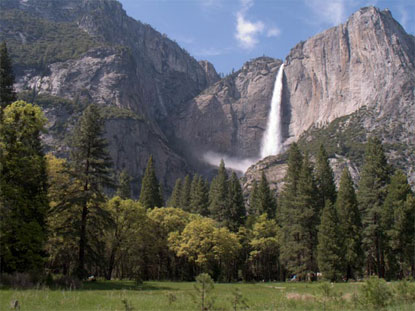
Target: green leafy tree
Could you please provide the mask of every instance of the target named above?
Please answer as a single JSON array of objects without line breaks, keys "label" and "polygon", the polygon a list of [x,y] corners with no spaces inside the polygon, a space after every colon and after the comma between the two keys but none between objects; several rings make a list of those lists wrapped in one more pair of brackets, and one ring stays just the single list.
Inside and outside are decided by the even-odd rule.
[{"label": "green leafy tree", "polygon": [[342,258],[345,264],[346,274],[346,279],[355,278],[360,271],[363,263],[363,251],[361,247],[361,235],[362,227],[360,214],[354,188],[353,182],[348,169],[346,167],[342,173],[336,202],[335,204],[339,220],[339,227],[344,240],[344,254]]},{"label": "green leafy tree", "polygon": [[108,218],[102,208],[101,204],[106,200],[104,192],[105,187],[113,187],[113,182],[111,178],[111,159],[107,151],[107,142],[103,136],[104,132],[104,119],[100,116],[99,108],[95,105],[91,103],[84,111],[74,131],[71,142],[71,150],[70,159],[72,167],[72,173],[74,177],[81,185],[81,189],[73,193],[67,203],[70,203],[69,208],[78,203],[82,210],[81,215],[79,231],[79,262],[77,270],[77,275],[81,278],[86,277],[85,264],[85,251],[87,247],[87,232],[88,218],[92,215],[91,210],[94,210],[104,218]]},{"label": "green leafy tree", "polygon": [[385,235],[381,223],[381,212],[387,192],[386,191],[390,175],[390,168],[387,162],[382,145],[379,139],[375,138],[370,138],[366,146],[364,162],[361,173],[361,177],[358,189],[358,202],[362,217],[363,233],[363,248],[365,249],[366,265],[367,274],[371,276],[374,272],[380,277],[385,277],[385,271],[384,255],[385,247]]},{"label": "green leafy tree", "polygon": [[343,239],[341,231],[339,227],[339,222],[336,210],[332,202],[328,199],[322,213],[321,222],[319,226],[318,238],[317,255],[319,269],[325,279],[332,281],[337,281],[342,279],[343,271],[344,271],[342,258],[344,249],[343,244]]},{"label": "green leafy tree", "polygon": [[319,192],[320,199],[320,203],[323,207],[325,205],[325,201],[328,200],[334,204],[336,199],[336,188],[334,180],[334,174],[329,162],[327,153],[323,145],[321,145],[319,151],[316,164],[315,171],[317,187]]},{"label": "green leafy tree", "polygon": [[252,269],[256,278],[269,281],[278,279],[281,271],[278,256],[279,258],[280,231],[274,219],[269,219],[265,213],[258,217],[258,218],[252,229],[252,237],[249,243],[251,250],[249,260],[252,264]]},{"label": "green leafy tree", "polygon": [[131,194],[131,183],[132,179],[130,175],[128,174],[126,170],[124,170],[120,173],[118,183],[117,195],[123,199],[130,199],[132,195]]},{"label": "green leafy tree", "polygon": [[142,184],[139,201],[146,209],[151,209],[155,207],[163,207],[163,202],[159,183],[156,175],[152,156],[150,156],[147,165],[142,181]]},{"label": "green leafy tree", "polygon": [[230,179],[229,184],[229,204],[230,204],[228,217],[227,226],[232,232],[237,232],[240,226],[244,225],[246,218],[246,212],[244,199],[242,189],[237,175],[233,172]]},{"label": "green leafy tree", "polygon": [[0,216],[1,270],[7,272],[37,270],[43,267],[45,253],[43,248],[46,240],[46,216],[48,209],[46,160],[42,150],[40,135],[44,128],[46,121],[40,108],[22,101],[18,101],[5,107],[2,121],[0,126]]},{"label": "green leafy tree", "polygon": [[228,212],[229,208],[229,190],[228,175],[226,171],[225,165],[223,159],[220,164],[217,176],[213,180],[211,184],[209,195],[209,211],[212,218],[216,220],[220,223],[224,223],[226,220],[226,216]]},{"label": "green leafy tree", "polygon": [[180,202],[182,190],[182,181],[179,177],[178,179],[176,179],[175,185],[173,189],[172,193],[168,201],[167,206],[171,207],[180,208]]},{"label": "green leafy tree", "polygon": [[191,210],[191,180],[189,175],[188,174],[185,178],[183,183],[182,186],[180,198],[180,208],[188,212]]},{"label": "green leafy tree", "polygon": [[7,48],[6,42],[2,42],[0,45],[0,120],[4,109],[13,102],[17,99],[16,94],[13,87],[14,81],[14,76],[12,66],[12,62],[9,56]]},{"label": "green leafy tree", "polygon": [[192,183],[190,203],[192,208],[192,211],[199,214],[203,216],[208,216],[209,212],[208,207],[209,209],[209,199],[208,184],[201,176],[196,174],[193,179]]},{"label": "green leafy tree", "polygon": [[406,269],[405,265],[410,264],[408,250],[414,256],[413,248],[415,236],[414,233],[414,215],[415,211],[408,206],[412,192],[407,180],[406,176],[401,170],[397,170],[391,178],[391,182],[388,186],[388,191],[381,214],[382,220],[382,225],[384,232],[386,232],[387,245],[385,245],[385,263],[387,267],[386,275],[389,279],[397,277],[402,278]]}]

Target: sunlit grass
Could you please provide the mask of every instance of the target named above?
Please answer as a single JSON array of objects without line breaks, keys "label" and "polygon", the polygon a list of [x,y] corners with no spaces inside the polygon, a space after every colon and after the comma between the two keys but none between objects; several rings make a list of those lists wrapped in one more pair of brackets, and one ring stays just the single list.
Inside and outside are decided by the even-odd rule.
[{"label": "sunlit grass", "polygon": [[[83,310],[87,311],[102,310],[121,311],[125,310],[122,300],[126,300],[136,310],[197,310],[189,294],[193,291],[193,283],[187,282],[146,282],[141,286],[136,286],[133,281],[99,281],[92,283],[85,283],[82,289],[73,291],[67,290],[38,289],[24,290],[16,290],[6,289],[0,290],[0,310],[10,310],[10,302],[15,299],[19,301],[22,310]],[[235,284],[215,284],[214,294],[216,298],[215,308],[219,310],[233,310],[232,303],[232,290],[236,287],[240,289],[242,294],[246,299],[250,310],[323,310],[322,294],[319,283],[237,283]],[[361,283],[342,283],[333,285],[333,290],[339,299],[326,301],[325,310],[354,310],[358,308],[365,310],[353,300],[353,295],[358,292]],[[394,305],[386,310],[414,310],[415,304],[409,305]],[[175,296],[176,300],[169,305],[169,294]]]}]

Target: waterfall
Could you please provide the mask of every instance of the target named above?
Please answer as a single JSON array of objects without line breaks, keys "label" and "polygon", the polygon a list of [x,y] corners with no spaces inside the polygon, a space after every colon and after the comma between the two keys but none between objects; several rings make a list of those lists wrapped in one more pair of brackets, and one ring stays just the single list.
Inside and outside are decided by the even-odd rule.
[{"label": "waterfall", "polygon": [[271,107],[270,112],[268,118],[267,127],[265,132],[263,138],[261,146],[261,158],[264,158],[270,155],[276,155],[281,152],[282,146],[281,111],[283,73],[284,64],[282,64],[279,69],[275,82],[271,103]]}]

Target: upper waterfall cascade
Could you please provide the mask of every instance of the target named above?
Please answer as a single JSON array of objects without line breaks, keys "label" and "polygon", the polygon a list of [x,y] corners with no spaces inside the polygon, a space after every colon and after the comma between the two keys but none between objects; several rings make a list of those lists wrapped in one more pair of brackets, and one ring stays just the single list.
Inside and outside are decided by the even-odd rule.
[{"label": "upper waterfall cascade", "polygon": [[261,149],[261,159],[271,155],[276,155],[280,153],[282,149],[282,139],[281,116],[282,116],[281,109],[282,96],[283,80],[283,76],[284,64],[282,64],[279,69],[275,82],[274,87],[271,103],[271,107],[270,112],[268,118],[267,127],[262,140]]}]

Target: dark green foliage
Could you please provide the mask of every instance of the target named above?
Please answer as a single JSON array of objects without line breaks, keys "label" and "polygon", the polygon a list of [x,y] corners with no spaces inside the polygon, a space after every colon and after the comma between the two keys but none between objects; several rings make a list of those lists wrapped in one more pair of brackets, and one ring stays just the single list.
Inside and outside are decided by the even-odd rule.
[{"label": "dark green foliage", "polygon": [[189,175],[188,174],[185,178],[183,183],[182,186],[180,197],[180,208],[188,212],[191,210],[191,180]]},{"label": "dark green foliage", "polygon": [[344,251],[342,259],[344,262],[346,279],[356,278],[361,269],[363,262],[363,252],[361,246],[361,229],[362,231],[361,219],[353,183],[352,179],[347,168],[345,168],[342,173],[336,203],[336,208],[339,219],[339,225],[344,241]]},{"label": "dark green foliage", "polygon": [[376,138],[370,138],[367,144],[366,149],[364,163],[362,168],[361,177],[359,185],[358,196],[359,207],[362,216],[363,234],[363,238],[362,243],[366,253],[366,268],[369,275],[375,273],[380,277],[384,277],[385,273],[384,257],[385,245],[385,237],[381,225],[381,211],[387,193],[386,188],[389,181],[390,168],[387,162],[381,142]]},{"label": "dark green foliage", "polygon": [[162,207],[163,203],[160,189],[160,185],[158,181],[157,177],[155,173],[155,169],[152,156],[150,156],[147,165],[142,181],[142,184],[139,201],[146,209],[151,209],[155,207]]},{"label": "dark green foliage", "polygon": [[[76,22],[62,23],[53,22],[48,20],[35,17],[19,10],[5,10],[0,13],[0,21],[3,26],[0,36],[0,40],[7,40],[11,54],[16,64],[20,67],[32,67],[45,68],[47,64],[63,61],[70,59],[76,59],[89,50],[96,47],[105,46],[101,43],[99,43],[79,28]],[[25,37],[25,43],[22,44],[21,38],[15,36],[16,33],[22,33]]]},{"label": "dark green foliage", "polygon": [[342,233],[339,227],[339,221],[336,209],[331,201],[327,200],[321,216],[321,223],[319,226],[317,251],[318,267],[324,278],[331,281],[337,281],[341,280],[344,270],[343,266],[344,264],[342,258],[344,250]]},{"label": "dark green foliage", "polygon": [[[75,179],[80,185],[80,189],[71,195],[67,203],[74,204],[78,204],[82,207],[82,212],[79,231],[79,264],[77,273],[80,278],[86,277],[85,264],[85,251],[87,247],[87,228],[88,218],[94,215],[89,211],[92,207],[98,211],[98,215],[105,216],[98,204],[105,202],[104,187],[113,187],[110,168],[112,164],[111,159],[107,151],[107,142],[103,137],[104,121],[101,117],[97,106],[92,104],[88,106],[83,113],[74,131],[71,143],[71,159],[72,173]],[[97,222],[99,219],[93,219]]]},{"label": "dark green foliage", "polygon": [[196,174],[193,178],[191,189],[191,194],[190,203],[192,211],[199,214],[206,217],[209,213],[208,207],[209,205],[209,201],[208,184],[201,176]]},{"label": "dark green foliage", "polygon": [[242,189],[237,175],[233,172],[229,181],[229,215],[227,215],[227,226],[232,232],[237,232],[240,226],[244,225],[246,218],[246,212],[244,199]]},{"label": "dark green foliage", "polygon": [[13,87],[14,81],[14,76],[12,66],[12,62],[9,56],[8,50],[7,49],[6,42],[2,42],[0,45],[0,118],[1,118],[3,111],[7,105],[9,105],[16,100],[16,94]]},{"label": "dark green foliage", "polygon": [[321,145],[318,153],[315,171],[317,186],[319,193],[320,204],[324,205],[326,200],[328,200],[334,204],[336,199],[336,188],[334,180],[334,174],[332,169],[330,166],[327,153],[323,145]]},{"label": "dark green foliage", "polygon": [[168,207],[171,207],[180,208],[180,201],[182,190],[182,181],[179,177],[178,179],[176,179],[175,185],[172,192],[171,196],[168,201],[167,204]]},{"label": "dark green foliage", "polygon": [[276,213],[276,203],[275,199],[272,194],[266,177],[264,172],[262,172],[261,179],[261,180],[258,187],[259,201],[258,207],[259,211],[259,214],[263,214],[266,213],[269,219],[270,218],[274,218]]},{"label": "dark green foliage", "polygon": [[209,195],[209,210],[211,217],[221,223],[226,222],[226,215],[228,210],[229,204],[229,192],[228,175],[223,161],[222,159],[217,176],[213,180],[211,184]]},{"label": "dark green foliage", "polygon": [[249,212],[248,210],[249,215],[253,215],[258,216],[260,215],[259,211],[260,207],[260,200],[258,184],[256,180],[254,180],[252,186],[250,193],[249,202]]},{"label": "dark green foliage", "polygon": [[381,213],[382,221],[382,230],[386,233],[387,245],[385,245],[385,263],[388,268],[386,272],[388,278],[402,278],[410,266],[414,259],[414,243],[415,237],[414,233],[415,229],[414,226],[415,206],[411,207],[412,192],[407,180],[406,176],[401,170],[397,170],[391,178],[391,183],[387,186],[388,193]]},{"label": "dark green foliage", "polygon": [[315,272],[317,267],[316,253],[317,239],[317,227],[319,223],[319,211],[317,191],[313,174],[313,169],[306,153],[302,164],[298,163],[302,157],[296,145],[290,151],[286,179],[286,183],[281,194],[281,209],[280,222],[282,229],[283,241],[281,245],[281,260],[289,272],[296,274],[299,279],[304,279],[309,272]]},{"label": "dark green foliage", "polygon": [[123,199],[130,199],[131,197],[131,183],[132,179],[129,175],[126,170],[124,170],[120,173],[118,183],[117,195],[121,197]]},{"label": "dark green foliage", "polygon": [[18,100],[4,109],[3,119],[0,125],[0,214],[1,224],[0,228],[1,256],[1,270],[5,272],[38,270],[42,268],[45,254],[43,248],[46,238],[46,216],[48,208],[46,162],[42,149],[40,135],[44,128],[46,121],[39,107]]}]

